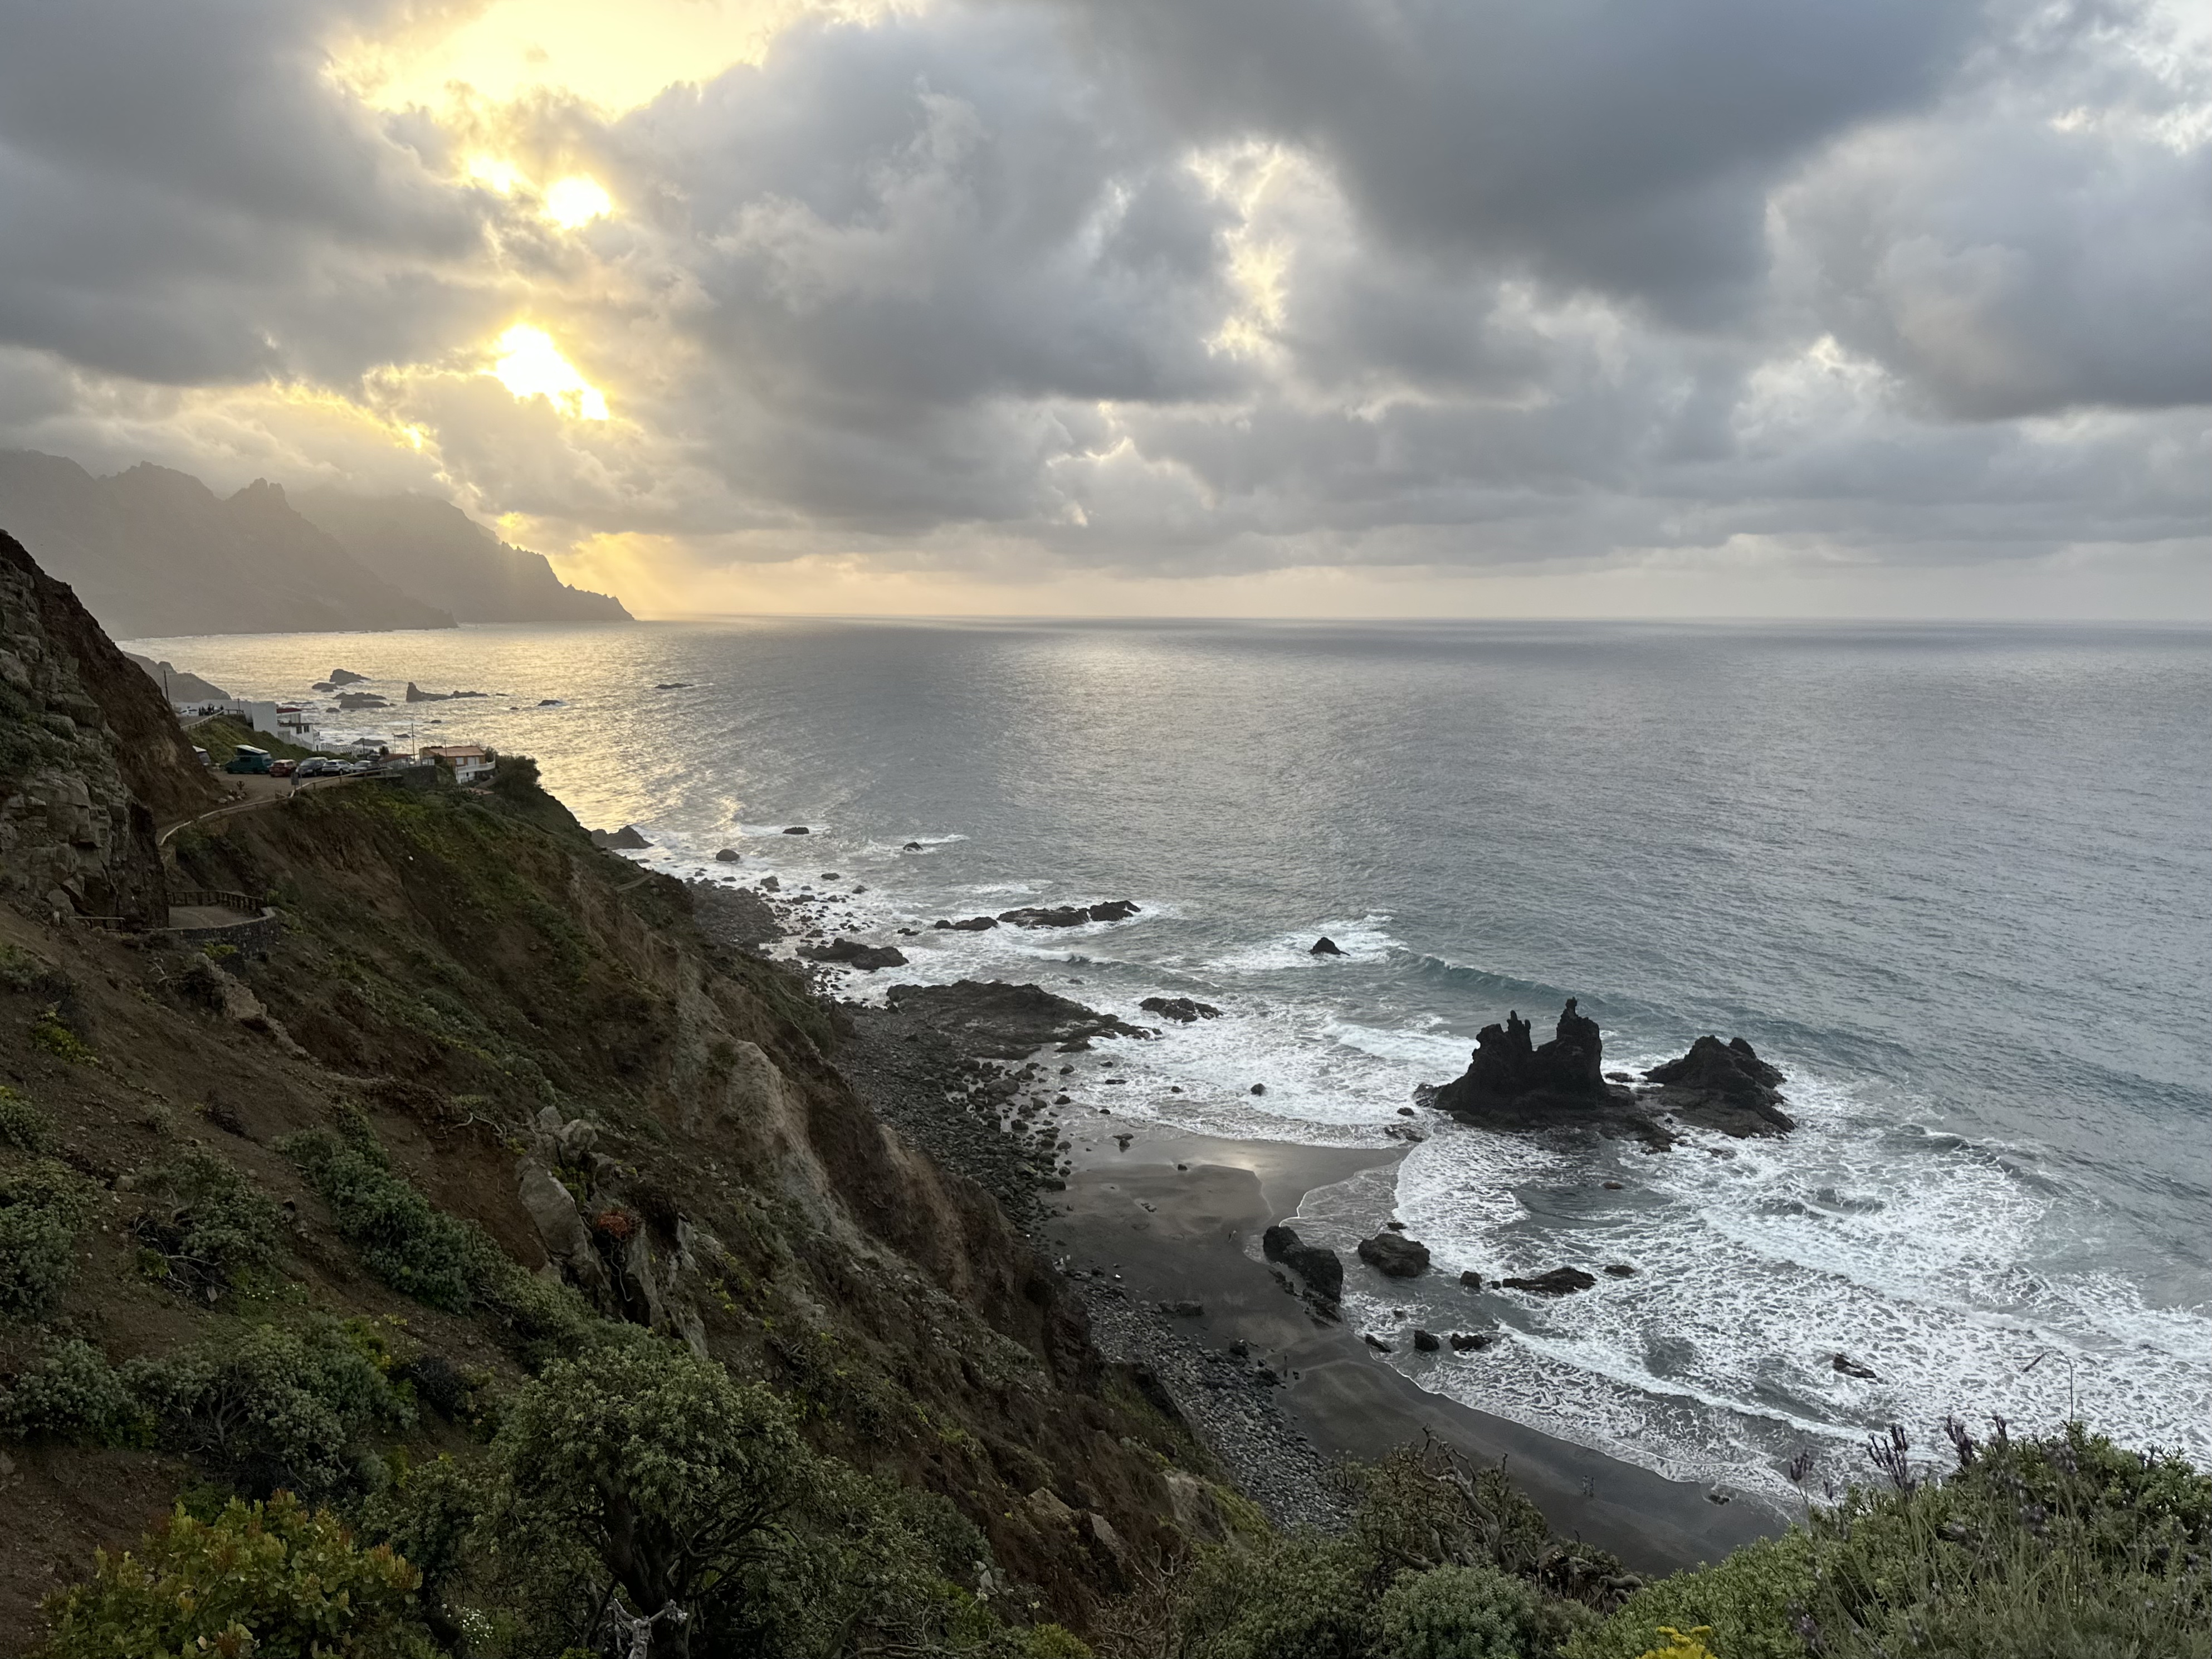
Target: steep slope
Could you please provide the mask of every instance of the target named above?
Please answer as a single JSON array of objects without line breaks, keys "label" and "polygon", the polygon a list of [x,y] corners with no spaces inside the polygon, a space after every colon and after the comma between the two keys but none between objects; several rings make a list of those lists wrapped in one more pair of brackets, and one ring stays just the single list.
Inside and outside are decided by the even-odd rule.
[{"label": "steep slope", "polygon": [[[19,1230],[0,1241],[0,1288],[36,1291],[0,1301],[0,1422],[14,1527],[0,1562],[0,1651],[21,1650],[40,1595],[87,1571],[92,1547],[126,1546],[198,1481],[256,1492],[301,1480],[297,1465],[238,1449],[331,1415],[265,1406],[253,1389],[313,1388],[295,1364],[240,1372],[239,1355],[318,1352],[407,1382],[381,1419],[364,1417],[320,1469],[319,1495],[350,1505],[398,1469],[447,1452],[464,1471],[483,1459],[482,1437],[534,1369],[607,1329],[647,1328],[775,1389],[814,1445],[907,1491],[941,1493],[982,1533],[991,1560],[960,1571],[1019,1620],[1054,1613],[1079,1626],[1182,1534],[1207,1462],[1179,1423],[1091,1347],[1083,1308],[981,1189],[941,1170],[884,1125],[836,1069],[831,1012],[782,969],[711,945],[694,921],[688,890],[599,851],[524,763],[508,762],[492,792],[362,782],[186,829],[175,843],[182,881],[268,896],[284,925],[235,949],[57,925],[40,904],[0,904],[0,1199],[56,1192],[65,1251],[27,1280]],[[33,757],[46,774],[118,801],[129,830],[107,866],[143,872],[153,804],[179,816],[204,786],[155,690],[11,544],[5,552],[7,738],[51,728],[70,747]],[[229,1271],[177,1183],[226,1194],[222,1238],[252,1243],[255,1271]],[[47,843],[0,844],[0,877],[35,885]],[[477,1237],[491,1254],[451,1258],[472,1280],[440,1279],[437,1241]],[[72,732],[41,725],[55,698],[70,699]],[[562,1284],[581,1297],[573,1316],[544,1299]]]},{"label": "steep slope", "polygon": [[140,922],[165,919],[166,884],[154,841],[155,817],[177,817],[212,799],[213,793],[156,687],[98,629],[67,587],[41,573],[20,544],[0,532],[0,888],[48,911],[122,917]]},{"label": "steep slope", "polygon": [[451,613],[409,596],[356,562],[338,543],[291,509],[281,488],[260,480],[223,499],[189,475],[147,464],[100,479],[70,460],[32,452],[0,452],[0,526],[14,534],[50,573],[71,585],[108,634],[119,637],[210,633],[450,627]]},{"label": "steep slope", "polygon": [[616,598],[569,586],[559,580],[543,556],[506,544],[450,503],[412,493],[370,498],[325,489],[294,492],[289,499],[297,512],[336,539],[361,563],[410,594],[449,611],[463,623],[544,623],[625,621],[630,615]]}]

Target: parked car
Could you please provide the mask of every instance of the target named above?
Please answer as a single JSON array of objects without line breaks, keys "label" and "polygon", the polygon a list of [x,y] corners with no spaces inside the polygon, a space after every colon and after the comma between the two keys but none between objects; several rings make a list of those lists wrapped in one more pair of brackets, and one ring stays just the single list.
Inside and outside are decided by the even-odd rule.
[{"label": "parked car", "polygon": [[344,772],[346,763],[328,757],[316,756],[299,761],[294,775],[296,778],[304,779],[319,776],[341,775]]},{"label": "parked car", "polygon": [[228,773],[245,775],[266,775],[271,771],[272,759],[269,751],[250,744],[237,744],[234,758],[222,769]]},{"label": "parked car", "polygon": [[293,759],[285,758],[273,761],[268,769],[271,775],[282,777],[292,776],[300,763]]}]

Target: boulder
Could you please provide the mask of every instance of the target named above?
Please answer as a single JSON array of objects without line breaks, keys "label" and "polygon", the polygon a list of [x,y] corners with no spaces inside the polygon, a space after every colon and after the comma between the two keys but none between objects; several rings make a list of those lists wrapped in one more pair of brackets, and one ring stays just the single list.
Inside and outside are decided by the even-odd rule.
[{"label": "boulder", "polygon": [[1838,1373],[1864,1380],[1879,1380],[1875,1370],[1838,1352],[1833,1356],[1831,1363],[1832,1370]]},{"label": "boulder", "polygon": [[1608,1276],[1621,1279],[1635,1277],[1638,1271],[1633,1265],[1624,1263],[1613,1263],[1605,1265],[1602,1270]]},{"label": "boulder", "polygon": [[1293,1229],[1285,1224],[1267,1227],[1262,1237],[1263,1255],[1270,1261],[1278,1262],[1296,1273],[1323,1300],[1333,1304],[1340,1298],[1343,1279],[1343,1266],[1335,1251],[1327,1247],[1305,1243]]},{"label": "boulder", "polygon": [[801,945],[796,953],[807,960],[846,965],[867,972],[908,964],[908,958],[893,945],[868,945],[858,940],[840,937],[823,945]]},{"label": "boulder", "polygon": [[1387,1230],[1361,1242],[1357,1249],[1360,1259],[1386,1275],[1397,1278],[1416,1277],[1426,1270],[1430,1264],[1430,1254],[1425,1245]]},{"label": "boulder", "polygon": [[733,848],[725,848],[717,851],[714,856],[716,861],[726,863],[735,863],[742,861],[742,855]]},{"label": "boulder", "polygon": [[1795,1121],[1782,1108],[1782,1072],[1759,1059],[1750,1044],[1741,1036],[1724,1043],[1709,1034],[1698,1038],[1685,1055],[1646,1072],[1645,1081],[1659,1086],[1646,1099],[1686,1121],[1740,1137],[1784,1134],[1796,1127]]},{"label": "boulder", "polygon": [[1580,1269],[1563,1266],[1543,1273],[1529,1277],[1507,1277],[1499,1281],[1503,1285],[1540,1296],[1558,1297],[1592,1288],[1598,1283],[1595,1277]]},{"label": "boulder", "polygon": [[808,826],[799,825],[785,828],[781,833],[788,836],[805,836],[811,833]]},{"label": "boulder", "polygon": [[1317,957],[1342,957],[1346,953],[1328,936],[1321,936],[1309,949],[1309,954]]},{"label": "boulder", "polygon": [[1416,1328],[1412,1333],[1413,1345],[1417,1351],[1426,1352],[1437,1352],[1442,1346],[1440,1340],[1434,1334],[1425,1329]]},{"label": "boulder", "polygon": [[1143,1000],[1139,1006],[1143,1010],[1180,1023],[1189,1024],[1200,1020],[1218,1018],[1221,1012],[1217,1007],[1187,998],[1168,998],[1154,996]]},{"label": "boulder", "polygon": [[1483,1287],[1483,1278],[1478,1271],[1469,1269],[1462,1271],[1460,1276],[1460,1282],[1464,1286],[1476,1291],[1480,1291]]},{"label": "boulder", "polygon": [[325,678],[325,683],[334,687],[342,687],[348,684],[363,683],[368,677],[341,668],[334,668]]},{"label": "boulder", "polygon": [[1091,921],[1101,922],[1118,921],[1139,913],[1141,908],[1132,901],[1121,900],[1096,903],[1090,906],[1086,909]]},{"label": "boulder", "polygon": [[920,851],[924,850],[923,844],[918,842],[911,841],[903,844],[902,850],[908,852]]},{"label": "boulder", "polygon": [[349,711],[369,708],[382,708],[391,706],[386,698],[373,693],[345,692],[340,694],[337,700],[340,709]]},{"label": "boulder", "polygon": [[933,925],[934,929],[966,932],[978,932],[995,929],[999,923],[994,917],[985,915],[955,921],[939,918]]},{"label": "boulder", "polygon": [[1494,1339],[1487,1333],[1452,1333],[1449,1339],[1451,1347],[1455,1352],[1477,1352],[1487,1347]]}]

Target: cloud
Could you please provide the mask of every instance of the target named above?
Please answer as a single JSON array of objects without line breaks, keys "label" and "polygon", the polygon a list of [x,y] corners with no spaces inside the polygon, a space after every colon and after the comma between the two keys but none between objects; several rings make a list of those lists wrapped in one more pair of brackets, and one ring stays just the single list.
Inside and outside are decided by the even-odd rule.
[{"label": "cloud", "polygon": [[[2212,380],[2212,74],[2182,15],[2143,5],[1846,0],[1569,0],[1540,8],[1495,0],[987,0],[820,15],[794,5],[750,58],[622,110],[541,87],[502,104],[465,93],[436,107],[377,108],[331,71],[333,41],[435,28],[435,12],[362,0],[40,7],[9,0],[0,82],[0,439],[121,465],[144,453],[231,483],[257,474],[421,482],[562,546],[659,561],[664,593],[714,568],[803,560],[981,584],[1058,574],[1237,581],[1270,569],[1480,571],[1672,567],[1685,556],[1902,568],[2049,561],[2076,547],[2203,547]],[[519,327],[605,403],[518,397],[490,373]],[[550,191],[588,179],[609,211],[556,211]]]}]

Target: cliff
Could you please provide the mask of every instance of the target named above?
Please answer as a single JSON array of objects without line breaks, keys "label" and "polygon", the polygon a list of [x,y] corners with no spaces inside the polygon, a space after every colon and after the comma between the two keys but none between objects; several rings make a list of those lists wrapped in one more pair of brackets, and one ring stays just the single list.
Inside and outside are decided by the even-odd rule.
[{"label": "cliff", "polygon": [[[989,1619],[1088,1620],[1188,1527],[1211,1465],[1181,1424],[1092,1348],[1082,1306],[981,1188],[940,1167],[887,1126],[838,1070],[831,1015],[782,969],[708,942],[683,887],[604,854],[519,762],[488,792],[365,782],[215,820],[177,836],[177,881],[267,896],[283,921],[237,950],[58,923],[40,894],[58,880],[78,903],[159,915],[162,883],[152,828],[200,806],[208,787],[153,684],[12,542],[0,542],[0,753],[9,757],[0,876],[0,1208],[46,1196],[67,1248],[33,1277],[0,1238],[0,1432],[11,1468],[12,1546],[0,1560],[0,1650],[21,1650],[43,1594],[88,1571],[93,1548],[130,1546],[185,1492],[302,1487],[369,1525],[394,1469],[448,1457],[460,1480],[485,1462],[484,1437],[546,1364],[577,1353],[626,1352],[611,1334],[657,1334],[642,1356],[688,1352],[768,1389],[817,1456],[883,1485],[828,1487],[884,1528],[930,1493],[978,1535],[958,1574],[996,1598]],[[324,1400],[322,1373],[295,1357],[331,1341],[382,1369]],[[328,1443],[309,1461],[289,1440],[319,1425]],[[500,1618],[566,1618],[526,1598]],[[279,1410],[257,1389],[311,1396]],[[897,1536],[951,1535],[911,1519]],[[260,1352],[295,1358],[240,1372]]]},{"label": "cliff", "polygon": [[544,556],[506,544],[449,503],[412,493],[371,497],[325,489],[295,491],[290,499],[301,515],[338,541],[360,563],[410,594],[449,611],[463,623],[547,623],[627,621],[630,613],[613,597],[575,588],[559,581]]},{"label": "cliff", "polygon": [[73,585],[86,607],[110,635],[123,637],[191,634],[451,627],[451,613],[411,597],[358,563],[339,544],[292,509],[280,487],[258,480],[225,499],[187,474],[147,464],[102,478],[62,458],[20,451],[0,453],[0,521],[52,574]]}]

